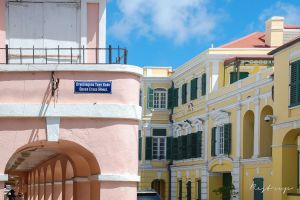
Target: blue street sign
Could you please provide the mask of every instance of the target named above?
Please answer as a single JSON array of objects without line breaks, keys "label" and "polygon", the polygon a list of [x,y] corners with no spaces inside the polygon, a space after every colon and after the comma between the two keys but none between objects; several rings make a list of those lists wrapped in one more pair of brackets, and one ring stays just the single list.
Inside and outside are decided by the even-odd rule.
[{"label": "blue street sign", "polygon": [[74,84],[74,92],[77,93],[102,93],[111,94],[112,92],[112,82],[110,81],[75,81]]}]

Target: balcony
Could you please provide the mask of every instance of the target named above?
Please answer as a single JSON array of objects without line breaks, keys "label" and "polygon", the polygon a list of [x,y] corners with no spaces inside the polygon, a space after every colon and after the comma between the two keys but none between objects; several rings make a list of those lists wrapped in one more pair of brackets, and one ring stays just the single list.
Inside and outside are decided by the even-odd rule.
[{"label": "balcony", "polygon": [[58,46],[57,48],[34,48],[36,47],[28,48],[10,48],[7,44],[5,48],[0,48],[0,64],[127,64],[127,58],[128,52],[126,48],[112,48],[109,44],[109,48],[84,48],[86,47],[78,48],[62,48]]}]

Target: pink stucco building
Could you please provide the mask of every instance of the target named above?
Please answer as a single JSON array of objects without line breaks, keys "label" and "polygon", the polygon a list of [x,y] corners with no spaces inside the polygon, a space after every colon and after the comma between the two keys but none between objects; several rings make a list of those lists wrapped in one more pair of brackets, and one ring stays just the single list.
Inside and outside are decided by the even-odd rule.
[{"label": "pink stucco building", "polygon": [[25,199],[36,200],[56,200],[60,199],[69,200],[73,199],[130,200],[136,199],[136,187],[139,180],[138,171],[138,126],[141,115],[141,108],[138,104],[139,99],[140,78],[143,72],[139,67],[127,65],[127,49],[104,49],[106,45],[106,0],[32,0],[28,1],[10,0],[0,0],[0,141],[0,199],[4,199],[9,186],[15,187],[16,192],[24,193]]}]

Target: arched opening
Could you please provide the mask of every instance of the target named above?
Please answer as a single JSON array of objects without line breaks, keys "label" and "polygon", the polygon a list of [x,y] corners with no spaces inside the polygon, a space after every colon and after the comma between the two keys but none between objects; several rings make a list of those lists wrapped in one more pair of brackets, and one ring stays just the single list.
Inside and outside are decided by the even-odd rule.
[{"label": "arched opening", "polygon": [[250,110],[245,113],[243,121],[243,154],[242,154],[244,159],[250,158],[253,156],[254,148],[254,115],[253,111]]},{"label": "arched opening", "polygon": [[28,194],[25,195],[25,199],[36,200],[42,199],[49,200],[59,200],[64,199],[68,200],[75,199],[97,199],[100,195],[100,184],[96,181],[89,181],[90,176],[100,174],[100,169],[97,161],[93,154],[81,146],[73,142],[67,141],[61,141],[57,143],[51,143],[44,141],[40,141],[35,143],[21,147],[12,155],[7,163],[5,171],[10,178],[15,174],[23,173],[25,175]]},{"label": "arched opening", "polygon": [[62,200],[62,169],[61,162],[58,160],[55,165],[54,170],[54,174],[53,178],[54,176],[53,189],[53,200]]},{"label": "arched opening", "polygon": [[266,106],[262,109],[260,119],[260,156],[263,157],[268,157],[272,156],[272,149],[271,147],[272,143],[273,129],[271,125],[273,124],[273,121],[271,120],[267,122],[266,120],[265,122],[265,117],[268,115],[273,115],[273,110],[271,106]]},{"label": "arched opening", "polygon": [[165,184],[164,180],[160,179],[155,179],[157,180],[152,181],[151,186],[151,188],[157,192],[160,196],[162,200],[165,200]]}]

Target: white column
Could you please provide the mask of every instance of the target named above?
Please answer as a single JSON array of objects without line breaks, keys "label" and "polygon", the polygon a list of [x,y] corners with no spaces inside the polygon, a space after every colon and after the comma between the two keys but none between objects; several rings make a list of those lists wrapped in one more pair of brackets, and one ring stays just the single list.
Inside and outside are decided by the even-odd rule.
[{"label": "white column", "polygon": [[209,176],[208,172],[208,168],[206,165],[202,168],[201,179],[201,199],[208,199],[207,196],[208,198],[207,192],[208,194],[208,174]]},{"label": "white column", "polygon": [[202,96],[201,91],[201,76],[199,76],[197,80],[197,98],[200,98]]},{"label": "white column", "polygon": [[207,162],[208,160],[208,143],[209,145],[208,136],[208,131],[209,133],[208,126],[208,120],[209,122],[208,117],[208,115],[207,115],[204,120],[205,120],[204,129],[204,146],[203,144],[204,148],[204,152],[203,150],[204,156],[204,161]]},{"label": "white column", "polygon": [[218,61],[214,61],[212,65],[212,75],[211,88],[211,92],[217,91],[218,90],[218,86],[219,70],[219,63]]},{"label": "white column", "polygon": [[239,104],[238,107],[236,109],[236,128],[237,126],[236,135],[236,141],[237,139],[236,145],[237,143],[236,148],[236,159],[238,160],[240,159],[241,145],[241,107]]},{"label": "white column", "polygon": [[[106,0],[99,0],[99,37],[99,48],[106,48]],[[101,63],[105,63],[106,58],[106,52],[104,51],[100,51],[99,54],[99,62]]]},{"label": "white column", "polygon": [[187,102],[189,102],[190,101],[191,91],[190,92],[191,83],[189,80],[187,83]]},{"label": "white column", "polygon": [[171,167],[171,184],[170,182],[171,186],[171,200],[176,200],[176,189],[177,175],[176,171]]},{"label": "white column", "polygon": [[238,160],[237,161],[233,161],[233,169],[231,175],[232,173],[232,181],[234,185],[235,189],[233,192],[234,194],[234,198],[233,196],[232,200],[239,200],[240,198],[240,164]]},{"label": "white column", "polygon": [[182,86],[180,83],[178,93],[178,105],[179,107],[182,103],[182,94],[181,96],[182,92]]},{"label": "white column", "polygon": [[210,72],[209,65],[207,65],[206,68],[206,100],[208,100],[208,93],[210,93],[210,84],[211,86],[210,81]]},{"label": "white column", "polygon": [[257,158],[259,155],[259,135],[260,119],[260,100],[257,98],[254,103],[255,103],[255,114],[254,119],[255,117],[254,122],[254,153],[253,158]]}]

